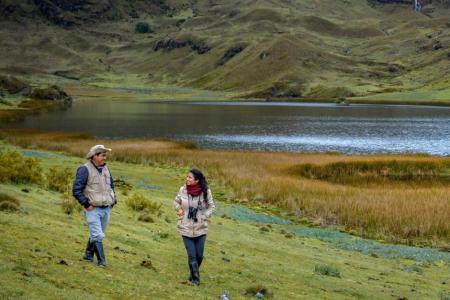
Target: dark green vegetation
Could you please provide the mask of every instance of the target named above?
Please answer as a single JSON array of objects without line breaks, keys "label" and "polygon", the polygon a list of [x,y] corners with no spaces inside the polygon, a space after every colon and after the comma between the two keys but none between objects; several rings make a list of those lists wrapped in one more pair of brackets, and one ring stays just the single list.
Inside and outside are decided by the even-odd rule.
[{"label": "dark green vegetation", "polygon": [[[422,1],[424,5],[422,12],[412,10],[412,1],[392,4],[380,3],[393,1],[342,0],[262,1],[238,0],[200,1],[194,2],[181,0],[137,1],[110,0],[91,3],[84,0],[76,1],[28,0],[19,2],[7,0],[0,2],[0,32],[1,44],[0,73],[17,76],[41,84],[59,83],[71,95],[78,97],[101,96],[139,97],[156,99],[177,98],[188,99],[193,96],[192,90],[219,91],[208,98],[237,98],[254,97],[285,100],[294,99],[330,100],[345,97],[349,101],[395,101],[401,103],[447,104],[450,97],[448,70],[450,66],[449,1]],[[112,90],[92,91],[93,87],[112,88]],[[123,88],[137,92],[135,95],[125,94]]]}]

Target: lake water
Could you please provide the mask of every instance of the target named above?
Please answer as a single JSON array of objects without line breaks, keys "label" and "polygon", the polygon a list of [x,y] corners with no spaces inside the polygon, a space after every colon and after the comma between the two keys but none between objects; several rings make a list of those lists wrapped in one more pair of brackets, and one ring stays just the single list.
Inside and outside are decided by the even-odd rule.
[{"label": "lake water", "polygon": [[450,108],[438,107],[380,105],[358,105],[342,106],[331,104],[296,103],[224,102],[169,102],[81,101],[75,101],[71,109],[61,112],[44,113],[27,117],[24,122],[8,125],[8,127],[19,127],[88,132],[102,138],[122,138],[163,137],[181,140],[191,140],[203,148],[247,149],[278,151],[329,151],[355,154],[378,153],[427,153],[435,155],[450,155]]}]

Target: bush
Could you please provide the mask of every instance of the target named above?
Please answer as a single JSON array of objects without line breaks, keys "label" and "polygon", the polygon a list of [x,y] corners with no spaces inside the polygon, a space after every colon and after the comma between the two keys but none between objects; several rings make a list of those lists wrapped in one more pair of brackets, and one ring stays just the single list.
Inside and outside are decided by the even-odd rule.
[{"label": "bush", "polygon": [[335,277],[341,277],[339,270],[334,266],[328,265],[316,265],[314,269],[314,272],[318,274]]},{"label": "bush", "polygon": [[137,193],[136,193],[129,197],[126,201],[126,205],[130,208],[135,211],[144,211],[153,214],[159,214],[162,204],[159,204],[148,199],[142,195]]},{"label": "bush", "polygon": [[20,209],[20,201],[17,199],[13,197],[6,194],[0,193],[0,211],[19,211]]},{"label": "bush", "polygon": [[249,295],[248,296],[261,298],[265,297],[270,298],[273,296],[273,292],[271,291],[266,287],[262,285],[255,285],[257,286],[253,286],[246,288],[245,293],[245,295]]},{"label": "bush", "polygon": [[135,27],[135,32],[138,33],[151,33],[155,32],[153,30],[147,22],[138,22]]},{"label": "bush", "polygon": [[138,220],[143,222],[150,223],[154,223],[154,220],[150,213],[145,212],[141,214],[140,214],[138,218]]},{"label": "bush", "polygon": [[68,167],[63,168],[56,166],[52,166],[48,171],[46,175],[47,181],[47,185],[49,189],[57,191],[62,193],[70,191],[71,187],[71,184],[74,180],[72,172]]},{"label": "bush", "polygon": [[0,182],[25,183],[40,183],[43,181],[42,170],[39,159],[35,158],[24,158],[19,152],[15,151],[7,151],[3,152],[0,152]]},{"label": "bush", "polygon": [[70,192],[65,192],[64,195],[62,203],[62,206],[63,212],[69,215],[71,215],[74,211],[75,210],[79,212],[81,212],[83,208],[78,202],[72,195]]}]

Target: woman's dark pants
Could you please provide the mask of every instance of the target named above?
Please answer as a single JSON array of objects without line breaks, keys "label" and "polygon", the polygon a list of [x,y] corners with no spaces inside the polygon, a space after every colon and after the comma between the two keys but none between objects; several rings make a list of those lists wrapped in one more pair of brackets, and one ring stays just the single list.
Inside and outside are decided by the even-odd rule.
[{"label": "woman's dark pants", "polygon": [[183,240],[187,253],[189,266],[191,273],[189,280],[196,285],[200,284],[200,279],[199,268],[201,264],[203,259],[204,247],[206,239],[206,235],[202,235],[200,236],[191,238],[191,237],[182,236]]}]

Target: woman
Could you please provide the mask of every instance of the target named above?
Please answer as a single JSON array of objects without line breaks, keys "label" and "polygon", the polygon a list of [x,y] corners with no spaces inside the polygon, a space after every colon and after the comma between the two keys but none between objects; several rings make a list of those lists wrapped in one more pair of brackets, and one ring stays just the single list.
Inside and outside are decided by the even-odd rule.
[{"label": "woman", "polygon": [[185,185],[181,187],[174,201],[174,207],[177,212],[178,218],[177,227],[178,231],[182,236],[187,253],[190,272],[189,282],[195,285],[200,285],[200,274],[199,269],[203,260],[204,246],[208,229],[208,225],[207,221],[213,212],[215,207],[212,197],[211,191],[208,187],[207,181],[202,172],[196,169],[193,169],[188,172]]}]

